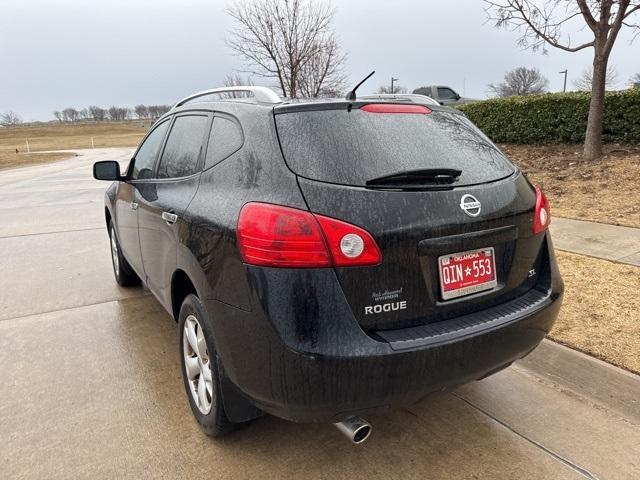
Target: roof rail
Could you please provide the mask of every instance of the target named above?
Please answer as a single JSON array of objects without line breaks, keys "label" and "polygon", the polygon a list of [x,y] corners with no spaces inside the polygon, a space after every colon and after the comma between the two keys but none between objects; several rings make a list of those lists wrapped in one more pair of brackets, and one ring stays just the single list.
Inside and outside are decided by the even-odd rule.
[{"label": "roof rail", "polygon": [[277,104],[282,102],[281,98],[272,90],[270,88],[261,86],[231,86],[211,89],[195,93],[184,98],[176,103],[172,108],[176,108],[189,102],[190,101],[199,97],[217,94],[221,94],[239,92],[251,93],[256,102],[256,103],[269,104]]},{"label": "roof rail", "polygon": [[420,94],[375,94],[371,95],[358,96],[358,98],[367,100],[371,99],[390,100],[400,100],[409,101],[413,103],[428,105],[439,105],[439,102],[428,96]]}]

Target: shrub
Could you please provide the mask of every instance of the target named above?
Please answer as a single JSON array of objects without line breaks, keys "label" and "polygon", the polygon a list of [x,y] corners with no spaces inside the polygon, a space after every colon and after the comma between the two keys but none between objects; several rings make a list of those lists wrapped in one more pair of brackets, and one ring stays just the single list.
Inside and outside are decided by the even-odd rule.
[{"label": "shrub", "polygon": [[[584,141],[590,98],[590,92],[571,92],[487,100],[457,107],[462,111],[495,142],[528,144],[537,143],[576,143]],[[640,89],[630,89],[625,91],[607,92],[605,99],[604,127],[603,136],[605,142],[640,143]]]}]

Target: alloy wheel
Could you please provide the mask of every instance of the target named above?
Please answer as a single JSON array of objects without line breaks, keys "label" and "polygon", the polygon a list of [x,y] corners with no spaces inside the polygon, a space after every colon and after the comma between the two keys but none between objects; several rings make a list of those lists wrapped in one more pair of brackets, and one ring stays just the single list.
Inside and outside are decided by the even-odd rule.
[{"label": "alloy wheel", "polygon": [[213,394],[213,387],[212,374],[210,360],[203,329],[198,320],[194,315],[189,315],[185,320],[182,334],[183,348],[183,359],[190,392],[193,400],[202,414],[207,415],[210,411],[212,406]]},{"label": "alloy wheel", "polygon": [[110,236],[111,252],[114,270],[117,277],[119,274],[119,265],[118,246],[117,241],[113,227],[112,226]]}]

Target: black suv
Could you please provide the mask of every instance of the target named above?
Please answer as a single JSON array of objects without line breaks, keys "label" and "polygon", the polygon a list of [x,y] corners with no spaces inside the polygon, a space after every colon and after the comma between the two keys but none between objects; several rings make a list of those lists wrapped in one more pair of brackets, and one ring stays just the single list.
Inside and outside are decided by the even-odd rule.
[{"label": "black suv", "polygon": [[360,443],[371,428],[357,416],[410,405],[430,394],[491,375],[528,354],[542,341],[556,319],[564,289],[548,231],[549,205],[544,195],[461,112],[431,103],[427,96],[359,97],[348,100],[282,102],[276,94],[261,86],[206,91],[184,99],[155,123],[139,147],[123,176],[116,161],[95,163],[94,178],[115,181],[107,190],[105,212],[116,280],[123,286],[144,283],[178,322],[183,378],[193,413],[207,434],[218,435],[265,412],[297,422],[333,422]]}]

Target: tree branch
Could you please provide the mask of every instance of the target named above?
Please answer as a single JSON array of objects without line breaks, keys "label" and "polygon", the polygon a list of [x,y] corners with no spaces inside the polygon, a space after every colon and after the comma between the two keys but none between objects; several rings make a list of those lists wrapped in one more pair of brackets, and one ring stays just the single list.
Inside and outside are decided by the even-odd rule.
[{"label": "tree branch", "polygon": [[[512,24],[515,29],[526,28],[519,42],[523,47],[530,47],[535,50],[542,46],[546,43],[556,48],[569,52],[576,52],[595,45],[593,41],[574,46],[562,43],[559,39],[560,35],[560,26],[579,15],[584,15],[581,11],[567,11],[566,15],[559,21],[554,21],[554,11],[559,2],[552,2],[553,6],[548,10],[543,11],[529,0],[505,0],[506,3],[500,3],[493,0],[484,0],[488,6],[488,10],[495,9],[498,17],[489,17],[496,20],[496,26],[501,27]],[[534,40],[532,46],[528,40],[531,36]],[[589,15],[593,18],[590,11]]]},{"label": "tree branch", "polygon": [[625,17],[625,13],[629,5],[630,0],[619,0],[619,5],[613,23],[610,27],[609,35],[607,37],[604,49],[607,56],[608,56],[612,49],[618,34],[622,26],[622,23]]},{"label": "tree branch", "polygon": [[632,14],[640,10],[640,4],[634,6],[624,15],[624,19],[626,19]]},{"label": "tree branch", "polygon": [[590,29],[595,33],[597,27],[597,23],[590,10],[585,0],[576,0],[581,13]]}]

